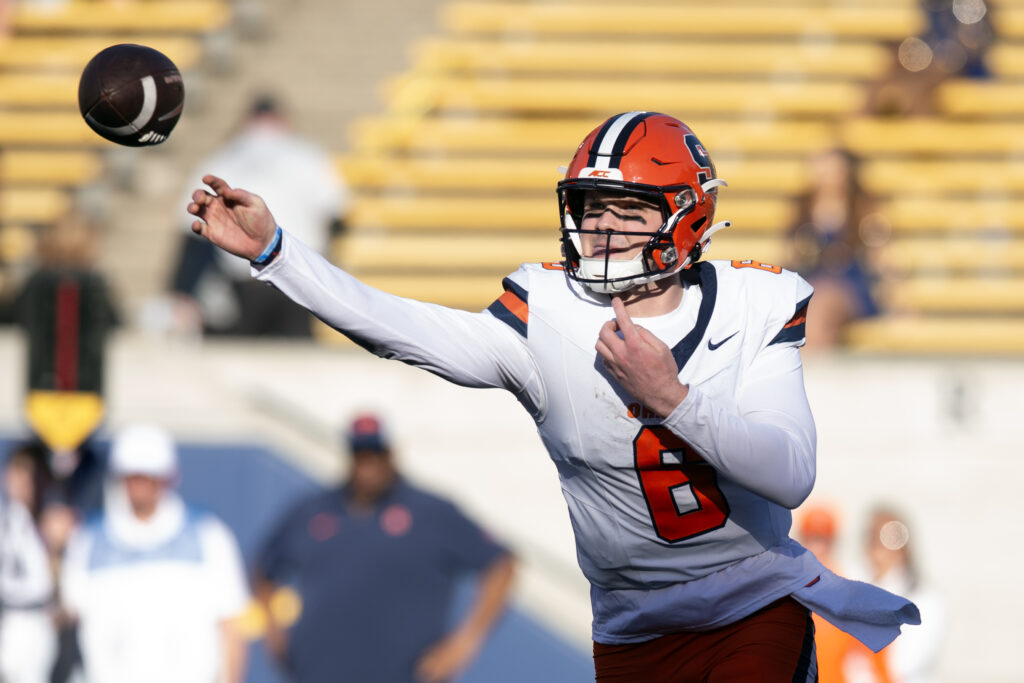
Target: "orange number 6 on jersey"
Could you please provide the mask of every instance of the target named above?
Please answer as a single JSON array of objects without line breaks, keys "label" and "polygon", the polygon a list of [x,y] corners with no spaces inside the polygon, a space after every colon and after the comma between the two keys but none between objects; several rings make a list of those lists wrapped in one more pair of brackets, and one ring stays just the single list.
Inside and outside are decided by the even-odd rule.
[{"label": "orange number 6 on jersey", "polygon": [[[717,484],[717,473],[694,450],[679,437],[663,426],[643,426],[634,441],[635,465],[654,528],[660,538],[672,544],[724,526],[730,512],[728,504]],[[676,497],[683,487],[689,488],[687,499],[693,509],[681,510]]]}]

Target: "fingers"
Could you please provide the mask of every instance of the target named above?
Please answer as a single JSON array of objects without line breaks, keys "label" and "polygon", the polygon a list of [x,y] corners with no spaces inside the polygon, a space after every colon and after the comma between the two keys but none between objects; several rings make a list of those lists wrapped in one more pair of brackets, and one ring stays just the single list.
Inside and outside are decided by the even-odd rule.
[{"label": "fingers", "polygon": [[635,327],[620,296],[612,296],[612,307],[615,314],[619,329],[622,331],[624,339],[632,335],[636,334]]},{"label": "fingers", "polygon": [[236,202],[240,204],[247,204],[250,194],[245,190],[240,187],[231,187],[225,180],[214,175],[203,175],[203,182],[211,186],[218,197],[222,197],[229,202]]},{"label": "fingers", "polygon": [[202,182],[207,185],[209,185],[218,195],[225,191],[231,190],[230,186],[226,181],[219,177],[211,174],[207,174],[202,177]]}]

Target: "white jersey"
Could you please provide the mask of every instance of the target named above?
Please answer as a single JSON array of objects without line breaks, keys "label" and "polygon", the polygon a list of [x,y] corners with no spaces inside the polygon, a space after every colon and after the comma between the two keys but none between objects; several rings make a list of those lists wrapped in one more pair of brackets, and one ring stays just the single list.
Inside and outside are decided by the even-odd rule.
[{"label": "white jersey", "polygon": [[[612,316],[608,296],[592,294],[551,266],[525,265],[504,282],[508,292],[489,310],[519,329],[544,381],[548,410],[538,430],[559,471],[576,536],[580,565],[592,584],[603,589],[653,587],[700,578],[774,546],[787,537],[790,525],[788,507],[796,507],[810,491],[814,480],[814,424],[803,392],[798,345],[803,343],[803,320],[812,289],[799,276],[767,266],[722,262],[700,264],[690,272],[681,307],[668,315],[636,320],[674,350],[681,382],[690,386],[690,395],[669,419],[663,420],[627,395],[605,370],[594,346],[601,326]],[[526,323],[504,313],[521,302],[526,308]],[[730,425],[726,416],[750,415],[755,410],[772,412]],[[752,463],[738,462],[736,450],[752,450]],[[759,493],[736,482],[746,479]],[[767,468],[755,461],[760,458],[773,464]],[[755,470],[744,478],[743,467]]]},{"label": "white jersey", "polygon": [[686,273],[682,305],[669,315],[636,320],[672,348],[681,381],[691,387],[687,398],[665,419],[658,418],[628,394],[606,373],[595,349],[599,328],[613,316],[609,297],[595,294],[568,278],[559,265],[525,265],[504,281],[506,292],[484,313],[470,313],[388,295],[367,287],[286,235],[278,258],[255,273],[374,353],[420,366],[463,386],[504,387],[514,393],[535,419],[541,437],[557,467],[575,535],[580,566],[592,585],[595,640],[607,643],[642,641],[673,630],[711,628],[732,622],[819,579],[827,570],[788,536],[790,513],[812,490],[816,435],[804,392],[798,346],[803,343],[803,322],[812,289],[797,274],[751,262],[701,263]]}]

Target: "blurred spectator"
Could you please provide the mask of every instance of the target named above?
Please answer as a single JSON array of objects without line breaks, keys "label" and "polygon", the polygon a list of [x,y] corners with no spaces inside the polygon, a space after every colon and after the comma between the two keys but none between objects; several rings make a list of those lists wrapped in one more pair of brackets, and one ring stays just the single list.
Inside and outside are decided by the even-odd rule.
[{"label": "blurred spectator", "polygon": [[[57,457],[54,461],[58,466],[56,473],[49,463],[55,456],[39,442],[27,442],[14,447],[5,464],[3,474],[4,492],[12,499],[21,502],[31,514],[43,541],[48,557],[48,566],[54,576],[59,575],[60,563],[67,542],[78,521],[86,515],[100,510],[102,467],[90,444]],[[65,683],[80,660],[73,623],[69,622],[53,603],[39,608],[37,615],[39,632],[56,641],[52,675],[47,677],[50,683]],[[40,642],[48,642],[41,635]]]},{"label": "blurred spectator", "polygon": [[[349,479],[342,486],[300,502],[278,525],[265,546],[257,571],[258,594],[270,618],[266,643],[294,680],[301,683],[449,681],[474,658],[507,600],[515,565],[511,555],[447,501],[413,487],[397,471],[387,438],[375,416],[358,416],[347,435],[352,464]],[[448,631],[447,620],[458,578],[466,573],[479,575],[479,585],[474,603],[458,625]],[[301,615],[287,634],[273,606],[279,586],[295,586],[301,603]]]},{"label": "blurred spectator", "polygon": [[[810,551],[830,570],[842,575],[835,552],[838,529],[838,521],[837,514],[831,506],[823,504],[805,504],[799,511],[797,540]],[[844,632],[817,614],[812,613],[815,629],[815,642],[817,653],[819,683],[842,683],[846,681],[844,670],[845,661],[854,648],[864,648],[854,637]]]},{"label": "blurred spectator", "polygon": [[874,275],[869,264],[868,246],[875,237],[878,216],[874,212],[874,202],[861,185],[858,159],[847,150],[835,148],[816,155],[810,162],[811,185],[809,190],[797,199],[796,214],[789,231],[790,249],[788,267],[800,273],[815,289],[807,319],[807,349],[831,348],[839,344],[843,327],[850,321],[876,314],[878,309],[872,294]]},{"label": "blurred spectator", "polygon": [[37,526],[43,513],[43,506],[52,482],[52,476],[47,461],[47,450],[40,445],[33,443],[24,443],[15,446],[10,452],[4,464],[2,482],[3,488],[2,493],[21,504],[28,510]]},{"label": "blurred spectator", "polygon": [[123,430],[112,443],[109,465],[110,475],[103,512],[76,531],[69,543],[61,574],[64,609],[79,620],[79,638],[86,680],[107,683],[181,683],[185,681],[239,683],[243,677],[245,645],[235,621],[247,605],[247,588],[237,542],[222,521],[185,503],[172,488],[178,473],[176,448],[169,434],[154,426],[136,425]]},{"label": "blurred spectator", "polygon": [[117,321],[117,314],[104,276],[92,267],[97,248],[95,228],[81,214],[71,213],[44,229],[39,242],[39,267],[28,279],[18,295],[15,304],[16,321],[27,334],[29,352],[28,385],[31,390],[92,392],[102,394],[106,342],[110,329]]},{"label": "blurred spectator", "polygon": [[[329,154],[315,144],[297,136],[293,131],[288,117],[274,98],[262,96],[255,99],[239,133],[222,148],[200,163],[189,176],[189,187],[207,173],[216,174],[237,185],[259,193],[275,207],[277,219],[302,241],[327,257],[330,239],[344,230],[344,215],[348,202],[347,190]],[[178,307],[199,305],[205,331],[216,333],[294,337],[308,337],[311,333],[309,313],[274,289],[251,279],[247,261],[216,249],[206,241],[195,237],[188,228],[171,287],[178,296]],[[192,217],[188,216],[186,227],[191,225]],[[225,281],[231,290],[225,292]]]},{"label": "blurred spectator", "polygon": [[0,492],[0,680],[9,683],[48,683],[52,664],[56,651],[56,639],[52,620],[48,611],[53,592],[53,583],[47,553],[29,512],[20,501],[9,498],[5,492]]},{"label": "blurred spectator", "polygon": [[880,506],[871,513],[865,548],[870,572],[869,580],[879,586],[906,596],[919,606],[922,621],[920,625],[904,627],[902,635],[875,657],[863,649],[860,657],[851,657],[846,669],[849,683],[932,683],[938,680],[937,666],[945,628],[945,618],[943,601],[928,584],[916,563],[911,548],[911,531],[903,516],[894,510]]},{"label": "blurred spectator", "polygon": [[995,37],[989,5],[983,0],[920,0],[920,7],[925,19],[925,30],[921,35],[908,37],[898,44],[892,45],[893,61],[888,71],[869,87],[866,108],[868,113],[881,116],[915,116],[930,115],[936,112],[935,91],[938,86],[952,77],[984,78],[989,76],[989,70],[985,62],[986,54]]}]

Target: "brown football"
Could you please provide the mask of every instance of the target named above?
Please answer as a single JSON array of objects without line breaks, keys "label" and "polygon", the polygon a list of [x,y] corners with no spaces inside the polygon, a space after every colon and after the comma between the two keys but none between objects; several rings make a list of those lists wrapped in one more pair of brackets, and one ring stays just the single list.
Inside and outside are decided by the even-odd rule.
[{"label": "brown football", "polygon": [[183,79],[175,64],[161,52],[146,46],[131,44],[117,44],[103,50],[93,57],[83,70],[79,85],[78,97],[80,112],[90,127],[99,135],[118,144],[129,146],[142,146],[158,144],[166,140],[180,117],[184,102]]}]

